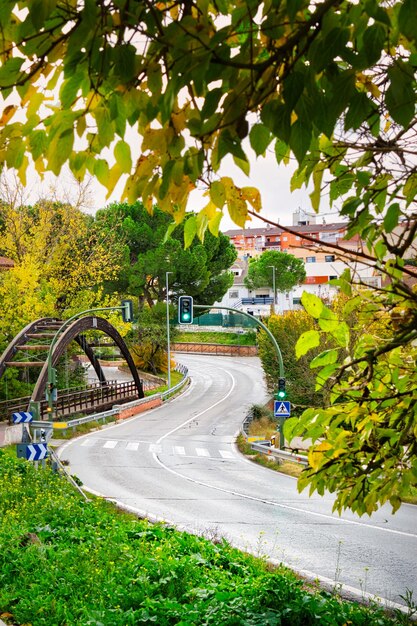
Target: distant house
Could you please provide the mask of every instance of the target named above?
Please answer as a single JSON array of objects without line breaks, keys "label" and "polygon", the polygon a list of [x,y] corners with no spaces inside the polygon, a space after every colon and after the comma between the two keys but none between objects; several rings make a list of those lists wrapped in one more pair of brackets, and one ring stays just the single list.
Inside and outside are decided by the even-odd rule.
[{"label": "distant house", "polygon": [[0,256],[0,270],[8,270],[13,268],[14,266],[14,262],[13,260],[6,257],[4,257]]},{"label": "distant house", "polygon": [[[275,311],[281,312],[300,307],[301,296],[304,291],[313,293],[326,300],[331,300],[337,292],[337,288],[328,281],[338,278],[348,266],[343,258],[331,244],[337,244],[340,249],[353,252],[362,248],[363,244],[358,235],[348,240],[344,239],[347,232],[347,222],[341,222],[325,224],[316,224],[314,219],[300,219],[299,214],[294,214],[291,228],[295,233],[288,233],[282,228],[268,225],[260,228],[233,229],[225,232],[237,250],[238,258],[231,269],[235,276],[233,285],[219,304],[252,313],[258,317],[269,313],[273,296],[272,288],[267,287],[249,290],[244,284],[249,259],[260,255],[267,250],[285,251],[304,261],[306,273],[304,284],[297,286],[288,293],[278,293]],[[381,276],[374,273],[373,269],[357,261],[351,269],[356,280],[366,285],[381,286]],[[310,238],[305,240],[304,235]]]}]

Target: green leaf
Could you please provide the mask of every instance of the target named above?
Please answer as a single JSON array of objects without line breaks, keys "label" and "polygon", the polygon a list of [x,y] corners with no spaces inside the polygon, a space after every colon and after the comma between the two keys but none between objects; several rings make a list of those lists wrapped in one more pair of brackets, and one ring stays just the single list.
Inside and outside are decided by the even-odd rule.
[{"label": "green leaf", "polygon": [[220,211],[216,213],[214,217],[209,220],[208,225],[209,230],[214,237],[218,237],[221,220],[224,214]]},{"label": "green leaf", "polygon": [[163,239],[163,243],[165,243],[170,240],[170,238],[172,234],[177,227],[179,225],[175,222],[172,222],[168,227],[165,234]]},{"label": "green leaf", "polygon": [[322,301],[319,297],[314,294],[307,292],[303,292],[301,299],[301,302],[307,312],[314,318],[318,319],[323,311],[324,305]]},{"label": "green leaf", "polygon": [[268,128],[263,124],[255,124],[250,131],[249,137],[251,146],[255,152],[257,156],[263,155],[265,152],[271,140],[271,134]]},{"label": "green leaf", "polygon": [[400,29],[405,36],[409,39],[415,41],[417,36],[417,0],[404,0],[400,5],[400,9],[398,15],[398,24]]},{"label": "green leaf", "polygon": [[406,64],[397,60],[395,64],[388,68],[388,75],[390,79],[390,85],[386,92],[385,101],[390,114],[394,120],[405,128],[409,125],[415,114],[415,108],[416,96],[413,85],[413,73]]},{"label": "green leaf", "polygon": [[311,126],[307,125],[303,123],[298,119],[291,127],[291,132],[289,142],[289,144],[293,152],[299,163],[301,163],[305,156],[311,144],[312,132]]},{"label": "green leaf", "polygon": [[103,159],[96,159],[94,167],[94,174],[97,178],[100,183],[106,186],[108,180],[109,174],[109,167],[107,161]]},{"label": "green leaf", "polygon": [[338,349],[330,349],[321,353],[313,359],[310,363],[310,368],[324,367],[325,365],[334,364],[337,362],[338,356]]},{"label": "green leaf", "polygon": [[391,233],[398,224],[399,218],[401,212],[399,203],[395,203],[390,205],[384,218],[384,228],[387,233]]},{"label": "green leaf", "polygon": [[408,178],[404,186],[403,191],[407,202],[407,206],[413,201],[417,193],[417,173],[412,173]]},{"label": "green leaf", "polygon": [[341,322],[334,328],[330,331],[333,338],[334,337],[339,345],[344,348],[347,348],[349,341],[350,333],[349,328],[345,322]]},{"label": "green leaf", "polygon": [[114,149],[114,154],[116,161],[120,168],[123,173],[130,173],[132,166],[132,162],[130,146],[124,141],[120,140],[116,145]]},{"label": "green leaf", "polygon": [[60,173],[62,167],[69,157],[72,150],[74,139],[74,130],[70,127],[60,135],[56,134],[50,143],[48,148],[47,155],[49,167],[56,176]]},{"label": "green leaf", "polygon": [[197,222],[196,215],[192,215],[186,219],[184,226],[184,248],[187,249],[192,243],[197,232]]},{"label": "green leaf", "polygon": [[319,331],[315,330],[310,330],[303,333],[299,338],[296,344],[295,350],[297,359],[304,355],[311,349],[319,346],[320,342],[320,335]]},{"label": "green leaf", "polygon": [[224,205],[226,201],[226,197],[225,190],[223,183],[219,181],[215,181],[211,184],[209,194],[210,192],[210,198],[217,207],[221,209]]}]

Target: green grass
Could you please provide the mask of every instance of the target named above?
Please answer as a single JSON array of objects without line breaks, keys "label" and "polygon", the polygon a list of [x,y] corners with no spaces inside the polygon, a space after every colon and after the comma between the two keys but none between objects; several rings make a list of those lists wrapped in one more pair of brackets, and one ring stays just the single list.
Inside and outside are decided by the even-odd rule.
[{"label": "green grass", "polygon": [[208,331],[191,331],[189,332],[180,332],[175,335],[175,342],[184,343],[203,343],[227,345],[256,345],[256,332],[241,333],[243,334],[236,333]]},{"label": "green grass", "polygon": [[393,620],[379,610],[341,601],[335,596],[314,590],[285,567],[272,568],[264,561],[239,552],[221,539],[216,543],[160,525],[154,525],[119,511],[100,498],[87,502],[60,476],[47,468],[37,470],[28,462],[14,457],[14,449],[0,450],[0,520],[0,618],[9,623],[37,626],[121,626],[153,624],[160,626],[263,626],[356,625],[371,626],[406,623],[400,616]]}]

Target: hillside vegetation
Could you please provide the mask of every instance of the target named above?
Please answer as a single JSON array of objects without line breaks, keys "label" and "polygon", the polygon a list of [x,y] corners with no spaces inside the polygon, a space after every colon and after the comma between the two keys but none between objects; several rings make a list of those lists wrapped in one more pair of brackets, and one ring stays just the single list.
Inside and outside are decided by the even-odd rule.
[{"label": "hillside vegetation", "polygon": [[0,450],[0,478],[2,494],[0,504],[0,617],[11,624],[39,626],[123,626],[147,624],[186,626],[190,625],[305,626],[311,624],[380,626],[407,623],[404,618],[390,619],[379,611],[340,601],[336,597],[307,588],[305,583],[283,567],[273,568],[264,561],[244,554],[232,548],[223,539],[215,542],[176,531],[164,525],[154,525],[117,510],[110,504],[97,499],[87,502],[61,477],[48,469],[36,470],[30,463],[14,458],[14,450]]}]

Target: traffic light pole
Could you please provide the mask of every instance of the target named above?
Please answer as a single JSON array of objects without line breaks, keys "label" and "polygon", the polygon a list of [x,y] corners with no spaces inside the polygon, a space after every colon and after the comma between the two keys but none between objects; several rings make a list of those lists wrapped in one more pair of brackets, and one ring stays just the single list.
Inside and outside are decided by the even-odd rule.
[{"label": "traffic light pole", "polygon": [[243,315],[253,321],[259,326],[267,333],[273,344],[277,355],[279,367],[279,378],[285,378],[284,366],[283,361],[282,354],[278,344],[275,338],[271,332],[266,325],[259,320],[253,316],[243,311],[238,311],[234,308],[222,306],[198,305],[194,304],[194,308],[198,308],[202,309],[213,308],[221,310],[226,310]]},{"label": "traffic light pole", "polygon": [[[213,307],[208,305],[194,305],[194,308],[206,309],[209,308],[215,308],[221,310],[226,310],[243,315],[253,321],[265,331],[271,340],[277,355],[279,367],[279,379],[283,379],[285,382],[285,375],[282,354],[276,339],[266,325],[253,316],[243,311],[238,311],[232,308],[223,306],[217,306]],[[278,418],[279,446],[281,450],[284,446],[283,424],[286,418]]]}]

